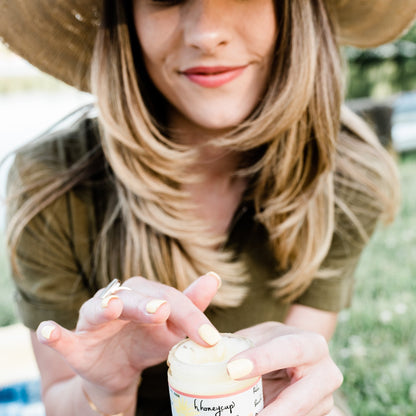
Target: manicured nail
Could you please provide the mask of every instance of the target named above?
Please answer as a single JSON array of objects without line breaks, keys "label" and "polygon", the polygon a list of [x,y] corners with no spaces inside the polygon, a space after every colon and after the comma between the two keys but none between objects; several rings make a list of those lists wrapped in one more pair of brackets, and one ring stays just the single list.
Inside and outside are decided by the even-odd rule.
[{"label": "manicured nail", "polygon": [[218,284],[218,288],[220,288],[222,284],[222,280],[220,276],[216,273],[213,271],[211,271],[207,273],[207,275],[211,275],[215,277],[217,280]]},{"label": "manicured nail", "polygon": [[131,291],[133,290],[129,287],[125,286],[121,286],[117,288],[116,288],[113,293],[114,293],[114,294],[119,292],[122,291]]},{"label": "manicured nail", "polygon": [[198,333],[203,340],[208,344],[212,346],[216,344],[220,341],[221,337],[220,333],[211,325],[209,324],[204,324],[199,327],[198,332]]},{"label": "manicured nail", "polygon": [[41,334],[44,338],[49,340],[51,335],[55,328],[54,326],[50,325],[46,325],[41,328]]},{"label": "manicured nail", "polygon": [[153,299],[146,304],[146,312],[152,314],[156,313],[159,308],[164,304],[168,302],[165,300],[157,299]]},{"label": "manicured nail", "polygon": [[232,361],[227,364],[227,370],[229,374],[232,379],[238,379],[244,377],[249,374],[250,374],[253,369],[253,362],[248,359],[237,359],[233,361]]},{"label": "manicured nail", "polygon": [[101,305],[103,309],[107,308],[109,303],[112,299],[117,299],[118,297],[119,296],[112,295],[110,296],[108,296],[102,299]]}]

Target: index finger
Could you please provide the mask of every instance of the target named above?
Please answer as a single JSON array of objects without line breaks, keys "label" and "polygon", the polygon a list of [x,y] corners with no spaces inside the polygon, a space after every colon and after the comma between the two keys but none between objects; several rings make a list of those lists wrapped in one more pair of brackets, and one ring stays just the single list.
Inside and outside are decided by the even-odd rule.
[{"label": "index finger", "polygon": [[173,298],[168,299],[171,305],[171,313],[168,319],[168,323],[172,323],[175,327],[180,329],[194,341],[199,344],[207,347],[216,345],[222,337],[203,312],[209,304],[216,293],[220,284],[220,278],[214,273],[211,272],[198,279],[192,284],[182,293],[178,292],[173,289]]},{"label": "index finger", "polygon": [[235,379],[246,378],[263,375],[277,370],[291,368],[298,368],[307,365],[313,365],[329,355],[328,350],[328,345],[324,337],[319,334],[304,332],[300,334],[287,334],[276,337],[269,340],[264,344],[258,345],[234,356],[227,366],[228,371],[231,377]]},{"label": "index finger", "polygon": [[[205,309],[217,292],[219,285],[219,278],[213,273],[208,273],[202,276],[190,285],[183,293],[176,289],[166,285],[156,282],[152,282],[140,277],[130,279],[126,283],[133,291],[137,291],[147,296],[155,297],[166,300],[170,307],[170,312],[167,322],[168,327],[175,332],[183,336],[187,336],[194,341],[202,346],[208,347],[213,346],[219,341],[221,337],[219,333],[206,316],[201,309]],[[124,294],[120,294],[120,298],[129,294],[128,293]]]}]

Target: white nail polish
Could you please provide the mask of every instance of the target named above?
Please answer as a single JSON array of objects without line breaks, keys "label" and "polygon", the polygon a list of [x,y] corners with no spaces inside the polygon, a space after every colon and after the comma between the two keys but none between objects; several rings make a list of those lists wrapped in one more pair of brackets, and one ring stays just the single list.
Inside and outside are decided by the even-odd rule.
[{"label": "white nail polish", "polygon": [[252,372],[254,366],[253,365],[252,361],[251,361],[247,359],[237,359],[233,361],[232,361],[227,364],[227,370],[229,374],[232,379],[238,379],[246,376]]},{"label": "white nail polish", "polygon": [[198,333],[203,340],[208,344],[212,346],[216,344],[220,341],[221,337],[220,333],[213,326],[209,324],[202,324],[198,330]]},{"label": "white nail polish", "polygon": [[222,284],[222,280],[220,276],[215,272],[213,271],[211,271],[207,273],[207,275],[211,275],[215,277],[217,279],[218,287],[219,288],[220,288]]},{"label": "white nail polish", "polygon": [[110,295],[112,296],[108,296],[102,299],[101,303],[101,307],[104,309],[108,307],[109,303],[112,299],[116,299],[119,297],[115,295]]},{"label": "white nail polish", "polygon": [[156,313],[159,308],[164,304],[168,302],[165,300],[157,299],[153,299],[146,304],[146,312],[152,314]]},{"label": "white nail polish", "polygon": [[55,328],[54,326],[50,325],[46,325],[42,327],[40,333],[41,331],[41,335],[46,339],[49,340],[51,335]]}]

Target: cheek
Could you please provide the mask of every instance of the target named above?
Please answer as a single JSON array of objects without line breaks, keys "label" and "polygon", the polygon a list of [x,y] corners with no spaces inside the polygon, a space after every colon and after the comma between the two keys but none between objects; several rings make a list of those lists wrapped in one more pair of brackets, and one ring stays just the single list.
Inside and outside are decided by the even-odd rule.
[{"label": "cheek", "polygon": [[175,29],[177,25],[175,13],[170,12],[169,9],[157,12],[149,10],[144,6],[140,7],[140,2],[135,3],[139,5],[135,7],[134,14],[134,18],[137,36],[143,52],[149,61],[160,61],[171,49],[172,43],[175,36]]},{"label": "cheek", "polygon": [[135,22],[136,24],[136,31],[138,38],[139,43],[142,49],[143,53],[146,57],[150,58],[156,53],[158,49],[156,40],[158,39],[155,32],[154,26],[145,21],[145,19],[136,18]]},{"label": "cheek", "polygon": [[246,23],[244,31],[247,40],[251,45],[252,50],[257,51],[258,55],[267,57],[273,53],[276,43],[278,30],[277,25],[274,6],[272,2],[268,2],[261,10],[257,9],[251,13],[252,19],[246,19]]}]

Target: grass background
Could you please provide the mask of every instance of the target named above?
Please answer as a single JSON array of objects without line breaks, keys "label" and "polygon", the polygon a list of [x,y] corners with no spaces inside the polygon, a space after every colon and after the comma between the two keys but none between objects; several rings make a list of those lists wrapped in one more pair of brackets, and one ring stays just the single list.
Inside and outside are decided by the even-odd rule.
[{"label": "grass background", "polygon": [[[414,416],[416,412],[416,324],[414,308],[416,301],[416,186],[416,152],[399,157],[399,164],[402,186],[403,200],[400,212],[394,223],[387,228],[380,227],[373,237],[362,258],[357,271],[355,295],[352,307],[340,314],[338,327],[331,344],[332,355],[344,374],[343,388],[354,414],[358,416]],[[0,259],[0,309],[0,327],[17,321],[12,298],[12,284],[9,276],[5,250],[1,250]]]},{"label": "grass background", "polygon": [[400,212],[394,223],[387,228],[379,228],[364,253],[357,270],[355,294],[352,307],[340,314],[338,327],[331,344],[332,355],[344,374],[343,389],[347,396],[354,414],[360,416],[414,416],[416,412],[416,317],[414,305],[416,301],[416,169],[416,153],[401,156],[399,164],[402,186],[402,204]]}]

